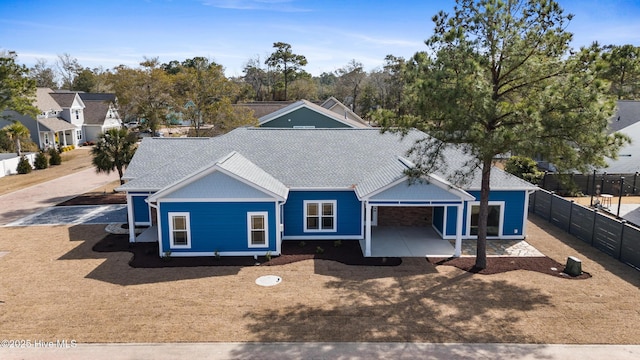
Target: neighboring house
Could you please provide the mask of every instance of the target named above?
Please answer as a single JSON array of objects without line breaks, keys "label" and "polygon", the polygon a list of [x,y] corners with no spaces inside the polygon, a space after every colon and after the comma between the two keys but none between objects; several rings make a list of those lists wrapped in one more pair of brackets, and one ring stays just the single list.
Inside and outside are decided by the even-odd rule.
[{"label": "neighboring house", "polygon": [[354,112],[347,106],[342,103],[332,96],[320,105],[322,107],[332,111],[338,114],[355,122],[362,124],[369,124]]},{"label": "neighboring house", "polygon": [[0,121],[0,126],[13,121],[18,121],[22,123],[29,129],[32,141],[42,149],[47,149],[51,147],[78,146],[89,141],[96,141],[99,134],[111,128],[119,128],[122,124],[117,111],[115,94],[100,94],[64,91],[54,91],[48,88],[37,88],[34,104],[41,112],[36,119],[9,111],[5,112],[9,120]]},{"label": "neighboring house", "polygon": [[[365,128],[370,127],[367,123],[361,120],[354,120],[349,114],[336,112],[315,104],[306,100],[300,100],[274,112],[263,116],[258,119],[259,127],[280,128]],[[339,106],[334,108],[341,109]]]},{"label": "neighboring house", "polygon": [[83,133],[85,141],[90,142],[95,142],[100,134],[112,128],[119,128],[123,125],[116,108],[117,100],[115,94],[105,93],[78,93],[85,105],[84,114]]},{"label": "neighboring house", "polygon": [[[407,226],[418,227],[425,234],[431,232],[438,242],[449,244],[448,239],[456,241],[449,255],[460,256],[462,239],[476,238],[480,175],[477,170],[465,186],[459,187],[447,180],[456,170],[463,170],[468,158],[461,150],[449,149],[445,155],[446,167],[412,184],[404,172],[413,166],[406,154],[415,142],[428,136],[420,131],[411,131],[405,137],[372,129],[287,129],[239,128],[215,138],[148,138],[143,140],[125,173],[126,183],[117,189],[127,194],[130,241],[159,241],[159,255],[184,256],[220,256],[280,254],[282,240],[360,240],[364,256],[381,255],[379,228],[400,229]],[[525,238],[529,194],[537,187],[494,167],[490,200],[489,239],[521,239]],[[150,225],[149,229],[136,238],[133,225]]]}]

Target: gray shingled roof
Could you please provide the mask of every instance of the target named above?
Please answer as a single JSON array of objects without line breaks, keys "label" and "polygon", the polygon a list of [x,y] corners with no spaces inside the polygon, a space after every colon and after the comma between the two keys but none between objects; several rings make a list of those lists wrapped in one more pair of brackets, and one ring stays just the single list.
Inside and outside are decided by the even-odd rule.
[{"label": "gray shingled roof", "polygon": [[[400,135],[389,133],[381,134],[378,129],[291,129],[239,128],[219,137],[207,139],[179,139],[147,138],[141,144],[124,177],[131,180],[119,189],[129,191],[157,191],[168,186],[210,166],[224,156],[235,151],[289,188],[356,188],[362,186],[362,194],[369,193],[400,178],[407,167],[399,158],[405,156],[409,148],[417,141],[427,135],[418,131],[411,131],[403,139]],[[535,189],[536,187],[497,168],[492,171],[492,189]],[[447,180],[469,158],[459,150],[450,149],[446,155],[449,170],[435,174]],[[473,190],[480,188],[480,177],[477,173],[463,189]]]},{"label": "gray shingled roof", "polygon": [[78,92],[78,94],[83,101],[97,101],[110,102],[114,102],[116,101],[116,97],[115,93],[90,93]]},{"label": "gray shingled roof", "polygon": [[38,119],[38,122],[44,127],[40,130],[59,132],[61,131],[77,129],[76,126],[66,121],[61,118],[44,118],[42,119]]},{"label": "gray shingled roof", "polygon": [[621,132],[629,136],[632,140],[631,144],[627,145],[620,150],[618,155],[618,159],[615,160],[611,159],[606,159],[608,167],[600,170],[612,174],[633,174],[640,171],[640,121],[634,124],[626,127],[619,132]]},{"label": "gray shingled roof", "polygon": [[84,123],[88,125],[103,125],[106,119],[110,104],[111,103],[99,100],[88,100],[84,101],[85,107],[83,111],[84,115]]},{"label": "gray shingled roof", "polygon": [[49,95],[63,108],[70,108],[73,104],[76,94],[75,92],[69,93],[58,93],[54,92]]},{"label": "gray shingled roof", "polygon": [[629,126],[640,122],[640,101],[624,100],[619,100],[617,103],[617,110],[613,117],[612,117],[609,125],[610,133],[618,131],[623,129]]},{"label": "gray shingled roof", "polygon": [[62,111],[61,106],[55,101],[51,95],[53,90],[49,88],[37,88],[36,95],[36,99],[34,105],[40,110],[44,112],[47,111]]}]

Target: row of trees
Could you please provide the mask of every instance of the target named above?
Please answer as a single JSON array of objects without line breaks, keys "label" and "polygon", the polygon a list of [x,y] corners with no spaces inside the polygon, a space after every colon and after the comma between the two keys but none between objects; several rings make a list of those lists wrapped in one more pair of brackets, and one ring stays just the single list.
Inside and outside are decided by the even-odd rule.
[{"label": "row of trees", "polygon": [[[182,61],[174,60],[160,65],[157,58],[145,59],[139,69],[122,66],[111,69],[99,67],[92,69],[81,66],[75,58],[68,54],[59,55],[55,63],[51,65],[41,58],[29,71],[31,79],[40,87],[60,88],[88,92],[104,92],[113,91],[126,102],[127,97],[120,93],[122,89],[131,89],[126,78],[137,71],[153,74],[152,79],[163,75],[181,75],[182,84],[174,84],[184,90],[185,71],[199,78],[200,84],[210,81],[213,86],[225,81],[228,102],[247,101],[307,100],[320,101],[332,96],[346,104],[363,117],[368,118],[371,112],[379,108],[402,110],[403,89],[409,80],[403,77],[408,61],[401,57],[387,55],[382,66],[366,72],[362,63],[354,59],[332,72],[326,72],[314,77],[303,69],[308,63],[304,55],[296,54],[289,43],[276,42],[272,53],[263,61],[257,56],[248,60],[244,67],[244,76],[226,79],[222,67],[207,59],[199,57]],[[594,60],[597,64],[599,78],[608,82],[607,91],[620,99],[631,100],[640,99],[640,47],[629,45],[611,45],[601,46],[595,43],[592,47]],[[198,99],[188,115],[198,117],[221,107],[214,99],[224,99],[223,91],[212,96],[206,95],[210,100]],[[134,115],[129,109],[124,108],[124,113]],[[153,69],[163,69],[165,74],[158,72]],[[223,112],[228,112],[230,107],[226,106]]]}]

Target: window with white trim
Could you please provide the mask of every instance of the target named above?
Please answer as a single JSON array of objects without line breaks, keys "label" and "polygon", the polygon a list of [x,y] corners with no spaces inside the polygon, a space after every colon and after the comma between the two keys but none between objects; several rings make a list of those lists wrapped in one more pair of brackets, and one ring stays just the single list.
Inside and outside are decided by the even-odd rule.
[{"label": "window with white trim", "polygon": [[304,201],[304,232],[336,232],[336,200],[323,200],[321,201]]},{"label": "window with white trim", "polygon": [[76,119],[79,119],[79,110],[75,110],[75,113]]},{"label": "window with white trim", "polygon": [[268,237],[268,212],[248,212],[247,215],[248,247],[252,248],[256,248],[258,247],[263,248],[269,246]]},{"label": "window with white trim", "polygon": [[82,140],[82,130],[76,130],[77,141],[78,140]]},{"label": "window with white trim", "polygon": [[190,227],[190,220],[189,213],[183,212],[168,212],[169,224],[169,228],[170,248],[191,248]]},{"label": "window with white trim", "polygon": [[[489,210],[487,222],[487,236],[500,236],[501,229],[502,215],[502,203],[494,203],[490,202],[489,206]],[[469,235],[478,235],[478,228],[480,205],[478,204],[472,203],[471,206],[469,224]]]}]

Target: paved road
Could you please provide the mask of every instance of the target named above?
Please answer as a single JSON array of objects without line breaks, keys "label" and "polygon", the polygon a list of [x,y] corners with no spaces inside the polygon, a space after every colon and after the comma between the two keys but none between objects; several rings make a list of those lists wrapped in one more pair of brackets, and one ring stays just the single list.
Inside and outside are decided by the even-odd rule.
[{"label": "paved road", "polygon": [[420,343],[219,343],[107,344],[73,344],[68,342],[61,348],[42,348],[14,349],[0,348],[0,358],[9,360],[18,359],[63,359],[67,360],[82,359],[104,359],[113,360],[136,359],[275,359],[451,359],[543,359],[547,360],[566,359],[598,360],[603,359],[631,360],[640,359],[640,345],[556,345],[534,344],[442,344]]},{"label": "paved road", "polygon": [[19,219],[37,212],[43,209],[97,188],[118,179],[118,174],[113,172],[109,175],[103,174],[97,174],[93,168],[91,168],[24,189],[0,196],[0,225],[5,225]]}]

